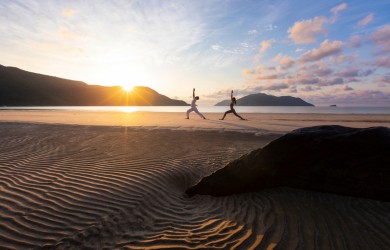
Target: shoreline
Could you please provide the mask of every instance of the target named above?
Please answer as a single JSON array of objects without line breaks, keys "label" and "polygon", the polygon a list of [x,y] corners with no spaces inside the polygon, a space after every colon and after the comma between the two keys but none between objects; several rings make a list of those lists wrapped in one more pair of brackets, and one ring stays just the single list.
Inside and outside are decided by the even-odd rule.
[{"label": "shoreline", "polygon": [[240,114],[249,121],[241,121],[230,113],[223,121],[219,120],[223,114],[215,113],[205,113],[207,120],[203,120],[195,114],[191,112],[189,120],[185,119],[185,113],[167,112],[122,112],[68,111],[0,111],[0,122],[15,122],[28,123],[51,124],[86,125],[111,126],[118,126],[149,129],[155,129],[159,128],[177,130],[200,130],[233,131],[260,134],[274,133],[283,134],[299,128],[312,126],[325,125],[337,125],[361,128],[366,127],[381,126],[390,127],[390,115],[379,115],[351,114],[347,115],[331,114],[288,114],[248,113]]}]

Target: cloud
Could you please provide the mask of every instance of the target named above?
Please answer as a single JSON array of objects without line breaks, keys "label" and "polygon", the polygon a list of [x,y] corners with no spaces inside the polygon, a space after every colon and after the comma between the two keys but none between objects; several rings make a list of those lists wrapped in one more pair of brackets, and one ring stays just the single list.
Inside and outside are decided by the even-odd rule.
[{"label": "cloud", "polygon": [[324,86],[330,86],[343,84],[344,82],[343,78],[335,78],[331,79],[322,81],[321,85]]},{"label": "cloud", "polygon": [[314,86],[304,86],[303,88],[299,88],[299,91],[308,92],[312,92],[317,91],[321,88]]},{"label": "cloud", "polygon": [[251,29],[253,30],[249,30],[248,33],[250,35],[255,35],[259,33],[256,29]]},{"label": "cloud", "polygon": [[293,26],[288,29],[289,37],[296,43],[312,43],[316,41],[316,37],[320,34],[326,34],[327,30],[323,26],[326,22],[333,23],[336,21],[337,16],[339,12],[347,8],[347,4],[343,3],[331,9],[333,16],[329,19],[322,16],[318,16],[312,19],[303,20],[298,22],[295,22]]},{"label": "cloud", "polygon": [[222,47],[218,44],[214,44],[216,45],[212,45],[211,48],[216,51],[219,51]]},{"label": "cloud", "polygon": [[328,86],[339,85],[344,83],[344,79],[340,77],[334,77],[336,78],[328,77],[319,77],[315,75],[311,74],[306,74],[308,75],[298,75],[289,79],[289,84],[304,85],[314,85],[320,87]]},{"label": "cloud", "polygon": [[273,42],[273,40],[265,40],[260,43],[260,47],[259,52],[262,53],[266,52],[271,46]]},{"label": "cloud", "polygon": [[337,13],[339,12],[346,9],[347,8],[347,4],[345,3],[343,3],[331,9],[331,12],[335,15],[339,14]]},{"label": "cloud", "polygon": [[339,12],[346,9],[347,8],[347,4],[345,3],[343,3],[331,9],[331,12],[333,15],[329,20],[330,23],[334,23],[337,19],[338,15]]},{"label": "cloud", "polygon": [[249,44],[245,42],[241,42],[240,45],[243,49],[247,49],[246,50],[250,48],[250,45]]},{"label": "cloud", "polygon": [[293,94],[298,92],[297,88],[295,87],[297,86],[292,86],[286,91],[289,93],[293,93]]},{"label": "cloud", "polygon": [[253,71],[255,70],[249,69],[244,69],[243,72],[244,75],[248,75],[256,73]]},{"label": "cloud", "polygon": [[264,91],[278,91],[282,90],[287,89],[290,87],[288,84],[284,83],[279,83],[265,82],[267,83],[262,83],[259,85],[254,85],[249,87],[244,90],[243,90],[239,92],[245,95],[251,94]]},{"label": "cloud", "polygon": [[279,54],[273,58],[273,61],[275,61],[279,63],[282,67],[284,69],[288,69],[292,67],[295,63],[295,62],[292,58],[281,55],[283,54]]},{"label": "cloud", "polygon": [[268,74],[264,75],[260,74],[255,77],[253,78],[256,80],[267,80],[278,79],[282,79],[285,78],[281,75],[277,74]]},{"label": "cloud", "polygon": [[62,11],[62,16],[64,16],[70,18],[74,16],[77,12],[76,10],[72,9],[66,9]]},{"label": "cloud", "polygon": [[373,74],[376,70],[374,69],[367,69],[363,70],[360,70],[359,73],[359,77],[366,77]]},{"label": "cloud", "polygon": [[360,47],[362,42],[360,41],[362,40],[361,36],[357,35],[355,35],[351,36],[351,37],[348,44],[351,47],[356,48]]},{"label": "cloud", "polygon": [[278,26],[270,24],[265,27],[267,31],[271,31],[278,28],[276,27]]},{"label": "cloud", "polygon": [[329,60],[330,63],[335,63],[339,64],[348,63],[346,62],[351,63],[357,61],[357,60],[359,56],[358,54],[354,54],[350,55],[338,55],[330,57]]},{"label": "cloud", "polygon": [[376,83],[389,84],[390,84],[390,73],[389,75],[385,75],[380,77],[375,80]]},{"label": "cloud", "polygon": [[370,39],[377,47],[381,53],[385,53],[390,52],[390,24],[388,24],[371,34]]},{"label": "cloud", "polygon": [[375,62],[374,65],[380,67],[390,68],[390,57],[388,56],[379,56],[381,57],[377,57]]},{"label": "cloud", "polygon": [[296,43],[312,43],[316,41],[316,36],[321,33],[324,34],[327,32],[323,25],[327,20],[325,17],[315,17],[314,19],[310,19],[301,21],[299,22],[295,22],[293,26],[288,29],[289,37],[290,38]]},{"label": "cloud", "polygon": [[334,72],[333,71],[332,69],[328,67],[328,65],[320,61],[313,64],[299,68],[298,74],[303,75],[307,75],[307,72],[309,72],[313,75],[320,77],[325,77],[330,75]]},{"label": "cloud", "polygon": [[359,27],[363,27],[369,24],[374,19],[374,15],[375,14],[371,13],[364,18],[358,22],[357,26]]},{"label": "cloud", "polygon": [[300,76],[302,77],[298,77],[295,79],[297,84],[309,85],[318,84],[320,83],[320,79],[315,77],[313,77],[307,76],[309,77],[303,76],[304,77]]},{"label": "cloud", "polygon": [[337,75],[338,76],[345,78],[347,78],[358,77],[359,75],[359,70],[357,69],[351,68],[349,69],[344,69],[338,72]]},{"label": "cloud", "polygon": [[355,90],[353,88],[348,86],[349,85],[344,85],[341,89],[341,90],[346,91],[350,91]]},{"label": "cloud", "polygon": [[289,88],[289,85],[288,85],[284,83],[267,83],[263,85],[258,88],[261,89],[263,91],[267,90],[278,91],[280,90]]},{"label": "cloud", "polygon": [[300,60],[303,62],[306,62],[317,61],[329,56],[338,54],[341,50],[341,48],[343,44],[341,41],[335,41],[331,42],[328,40],[323,41],[318,49],[314,49],[304,54]]},{"label": "cloud", "polygon": [[332,93],[316,93],[311,96],[306,98],[308,102],[319,104],[324,104],[326,105],[333,104],[349,106],[361,106],[363,102],[365,105],[378,106],[389,106],[390,94],[385,92],[372,90],[363,90],[345,91],[341,91],[337,89]]}]

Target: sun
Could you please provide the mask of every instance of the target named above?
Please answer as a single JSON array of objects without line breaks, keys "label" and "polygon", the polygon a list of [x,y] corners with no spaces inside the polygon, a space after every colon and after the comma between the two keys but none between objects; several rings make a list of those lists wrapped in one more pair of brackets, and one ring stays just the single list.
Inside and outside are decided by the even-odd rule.
[{"label": "sun", "polygon": [[123,84],[125,85],[121,85],[122,89],[127,92],[131,92],[135,86],[130,84]]},{"label": "sun", "polygon": [[103,69],[105,70],[100,71],[98,75],[99,81],[100,82],[104,83],[104,85],[119,86],[125,91],[130,92],[136,86],[148,86],[150,83],[149,75],[145,69],[139,65],[123,64],[114,64],[108,66]]}]

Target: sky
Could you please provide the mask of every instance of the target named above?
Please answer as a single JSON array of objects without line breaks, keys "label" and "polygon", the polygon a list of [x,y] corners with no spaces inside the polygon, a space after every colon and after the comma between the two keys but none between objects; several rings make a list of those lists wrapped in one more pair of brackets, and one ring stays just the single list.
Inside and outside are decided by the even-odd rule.
[{"label": "sky", "polygon": [[390,106],[390,0],[369,1],[365,0],[342,1],[330,0],[263,0],[163,0],[112,0],[108,1],[44,0],[0,0],[0,65],[22,68],[28,71],[81,81],[94,85],[117,86],[148,86],[169,97],[191,102],[193,87],[200,98],[198,105],[212,105],[224,99],[229,99],[231,89],[238,98],[249,94],[264,93],[279,96],[294,96],[319,106],[337,105],[342,106]]}]

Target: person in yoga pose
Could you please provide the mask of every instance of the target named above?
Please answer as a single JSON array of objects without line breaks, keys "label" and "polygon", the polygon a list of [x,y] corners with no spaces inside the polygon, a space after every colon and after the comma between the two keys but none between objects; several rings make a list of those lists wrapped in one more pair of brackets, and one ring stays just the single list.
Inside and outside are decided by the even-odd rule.
[{"label": "person in yoga pose", "polygon": [[241,117],[241,116],[237,114],[234,108],[234,105],[236,105],[236,99],[237,98],[233,97],[233,89],[231,92],[231,97],[230,110],[226,111],[223,116],[220,120],[224,120],[225,116],[229,113],[233,113],[234,115],[238,117],[242,120],[247,120]]},{"label": "person in yoga pose", "polygon": [[191,103],[191,108],[187,110],[186,114],[187,114],[186,120],[187,119],[189,119],[189,116],[190,112],[194,111],[194,112],[198,114],[201,118],[206,119],[203,115],[203,114],[200,113],[197,108],[196,101],[199,100],[199,96],[195,96],[195,88],[193,88],[193,99]]}]

